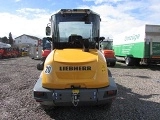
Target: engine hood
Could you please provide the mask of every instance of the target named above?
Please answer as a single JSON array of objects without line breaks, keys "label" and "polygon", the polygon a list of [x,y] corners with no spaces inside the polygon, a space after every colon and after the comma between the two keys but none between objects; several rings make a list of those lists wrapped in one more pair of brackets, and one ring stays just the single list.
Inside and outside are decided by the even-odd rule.
[{"label": "engine hood", "polygon": [[97,51],[96,50],[92,50],[89,52],[83,52],[82,49],[64,49],[60,50],[55,50],[54,55],[54,61],[56,62],[71,63],[83,63],[88,62],[97,61],[98,57],[97,55],[98,55]]},{"label": "engine hood", "polygon": [[79,87],[82,88],[91,88],[104,87],[109,85],[107,67],[105,59],[103,55],[100,51],[96,50],[90,50],[89,52],[85,52],[80,49],[64,49],[60,50],[55,50],[50,53],[47,58],[44,65],[44,69],[42,73],[42,86],[46,88],[60,89],[71,88],[71,86]]}]

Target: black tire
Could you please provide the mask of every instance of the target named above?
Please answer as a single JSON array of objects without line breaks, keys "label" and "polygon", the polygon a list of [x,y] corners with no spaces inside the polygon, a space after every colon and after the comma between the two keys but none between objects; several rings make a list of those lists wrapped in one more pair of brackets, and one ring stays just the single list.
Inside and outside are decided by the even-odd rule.
[{"label": "black tire", "polygon": [[108,67],[109,65],[110,67],[110,62],[106,62]]},{"label": "black tire", "polygon": [[112,75],[109,69],[108,70],[108,76],[111,77],[112,77]]},{"label": "black tire", "polygon": [[148,65],[146,66],[151,66],[151,61],[152,60],[148,59],[146,64]]},{"label": "black tire", "polygon": [[140,66],[140,59],[135,59],[135,64],[136,66]]},{"label": "black tire", "polygon": [[114,67],[116,64],[116,62],[111,62],[110,65],[112,67]]},{"label": "black tire", "polygon": [[134,65],[134,61],[133,58],[130,57],[126,57],[125,62],[126,65],[129,66],[133,66]]},{"label": "black tire", "polygon": [[44,66],[44,62],[40,62],[42,63],[38,63],[37,66],[37,70],[43,70]]}]

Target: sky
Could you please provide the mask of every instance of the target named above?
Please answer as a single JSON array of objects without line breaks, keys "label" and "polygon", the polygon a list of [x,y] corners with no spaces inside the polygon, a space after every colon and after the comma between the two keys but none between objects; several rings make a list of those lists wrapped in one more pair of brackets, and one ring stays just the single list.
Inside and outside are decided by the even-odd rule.
[{"label": "sky", "polygon": [[116,35],[134,28],[147,24],[160,25],[160,12],[159,8],[160,4],[160,0],[0,0],[0,37],[4,37],[4,36],[8,37],[10,32],[12,33],[12,37],[15,38],[23,34],[25,34],[35,36],[41,38],[45,37],[45,28],[47,24],[49,21],[50,16],[52,15],[61,9],[77,9],[75,8],[81,9],[79,8],[86,9],[90,9],[99,14],[100,14],[101,18],[100,29],[100,35],[106,37],[112,38]]}]

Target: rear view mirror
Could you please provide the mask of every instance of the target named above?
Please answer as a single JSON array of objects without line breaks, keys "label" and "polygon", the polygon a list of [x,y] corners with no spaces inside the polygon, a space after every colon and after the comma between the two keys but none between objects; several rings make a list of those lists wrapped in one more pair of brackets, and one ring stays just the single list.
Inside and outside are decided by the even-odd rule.
[{"label": "rear view mirror", "polygon": [[100,42],[101,42],[106,38],[104,37],[96,37],[94,38],[97,43]]},{"label": "rear view mirror", "polygon": [[46,35],[49,36],[51,35],[51,29],[47,24],[46,31]]},{"label": "rear view mirror", "polygon": [[105,38],[106,37],[100,37],[100,41],[103,41]]}]

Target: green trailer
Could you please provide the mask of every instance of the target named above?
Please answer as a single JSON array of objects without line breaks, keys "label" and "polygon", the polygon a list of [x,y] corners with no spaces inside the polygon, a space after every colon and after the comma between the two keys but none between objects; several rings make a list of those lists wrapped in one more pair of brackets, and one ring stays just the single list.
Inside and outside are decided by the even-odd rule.
[{"label": "green trailer", "polygon": [[117,61],[125,61],[125,62],[127,66],[143,64],[148,64],[146,65],[155,64],[160,64],[160,25],[144,25],[144,26],[136,28],[131,29],[131,30],[118,35],[113,37],[113,47]]}]

